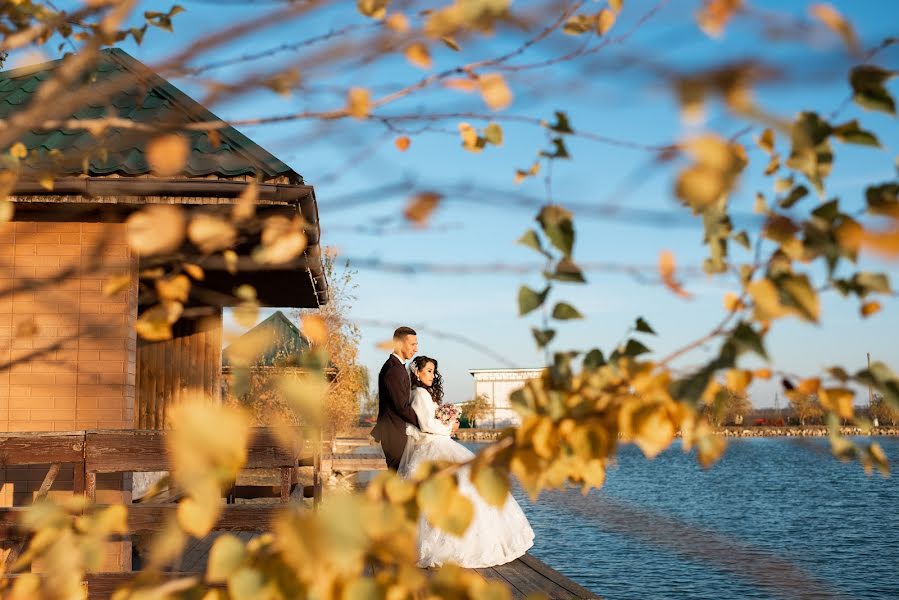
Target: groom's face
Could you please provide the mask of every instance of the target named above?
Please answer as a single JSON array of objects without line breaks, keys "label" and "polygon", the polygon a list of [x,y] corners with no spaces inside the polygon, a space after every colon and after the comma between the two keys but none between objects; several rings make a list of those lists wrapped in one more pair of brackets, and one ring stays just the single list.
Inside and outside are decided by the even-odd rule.
[{"label": "groom's face", "polygon": [[411,359],[417,352],[417,335],[407,335],[400,341],[399,345],[398,354],[405,360]]}]

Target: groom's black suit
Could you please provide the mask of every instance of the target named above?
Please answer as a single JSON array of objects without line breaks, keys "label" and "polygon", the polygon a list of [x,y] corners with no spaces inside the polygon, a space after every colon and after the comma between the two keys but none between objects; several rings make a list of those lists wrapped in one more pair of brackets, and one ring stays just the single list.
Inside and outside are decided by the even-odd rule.
[{"label": "groom's black suit", "polygon": [[418,419],[411,405],[411,383],[405,365],[392,353],[383,365],[378,378],[379,400],[379,411],[376,425],[372,432],[374,439],[380,442],[385,455],[388,468],[397,470],[405,448],[407,438],[405,429],[408,422],[418,427]]}]

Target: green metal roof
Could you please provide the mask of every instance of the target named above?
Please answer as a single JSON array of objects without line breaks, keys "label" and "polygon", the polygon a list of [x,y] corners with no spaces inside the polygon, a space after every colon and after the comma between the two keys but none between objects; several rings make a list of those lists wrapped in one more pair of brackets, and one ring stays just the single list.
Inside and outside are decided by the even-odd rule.
[{"label": "green metal roof", "polygon": [[[175,120],[179,122],[219,121],[219,118],[143,64],[118,48],[103,49],[91,76],[97,82],[126,74],[138,80],[133,86],[109,99],[84,105],[68,118],[93,119],[111,115],[141,123],[151,124]],[[20,140],[29,150],[36,149],[46,152],[53,150],[78,155],[78,160],[63,162],[58,175],[88,175],[99,176],[115,174],[133,176],[149,174],[150,170],[144,152],[147,133],[111,128],[99,140],[86,130],[32,130]],[[206,133],[201,131],[187,132],[191,151],[181,176],[192,177],[215,175],[222,177],[259,176],[264,180],[282,176],[290,178],[290,183],[301,184],[302,177],[270,153],[231,126],[219,130],[220,143],[216,146]],[[6,119],[19,110],[23,110],[40,86],[62,62],[59,60],[23,68],[0,72],[0,118]],[[80,157],[90,155],[87,173]]]},{"label": "green metal roof", "polygon": [[309,348],[309,342],[296,326],[281,311],[277,311],[245,333],[223,350],[222,362],[226,367],[236,362],[244,363],[241,366],[272,366],[295,365],[301,351]]}]

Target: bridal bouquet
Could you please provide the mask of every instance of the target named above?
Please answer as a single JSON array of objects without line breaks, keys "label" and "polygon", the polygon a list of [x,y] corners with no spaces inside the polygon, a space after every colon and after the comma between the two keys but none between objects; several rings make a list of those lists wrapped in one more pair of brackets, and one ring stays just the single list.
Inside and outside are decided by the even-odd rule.
[{"label": "bridal bouquet", "polygon": [[455,404],[447,403],[436,406],[435,415],[444,425],[449,425],[460,417],[460,412],[458,408]]}]

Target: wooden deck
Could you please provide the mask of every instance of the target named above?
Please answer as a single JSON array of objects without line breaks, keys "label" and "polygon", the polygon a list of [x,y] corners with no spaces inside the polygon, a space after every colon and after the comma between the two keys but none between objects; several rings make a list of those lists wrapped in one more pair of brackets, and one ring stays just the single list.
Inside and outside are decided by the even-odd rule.
[{"label": "wooden deck", "polygon": [[[541,594],[550,600],[575,599],[596,599],[600,597],[529,554],[522,557],[508,564],[476,570],[479,575],[488,580],[499,580],[509,585],[513,600],[524,600],[533,594]],[[193,540],[183,555],[180,567],[181,571],[202,573],[205,569],[210,549],[214,541],[221,533],[216,532],[201,540]],[[245,542],[258,534],[249,532],[234,533]],[[90,599],[96,598],[92,593]]]}]

